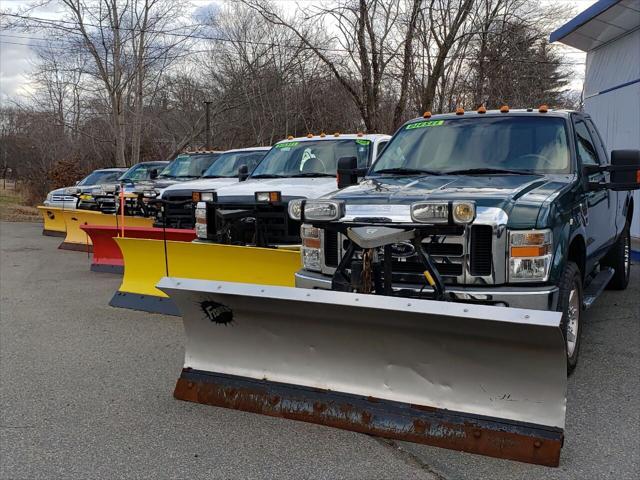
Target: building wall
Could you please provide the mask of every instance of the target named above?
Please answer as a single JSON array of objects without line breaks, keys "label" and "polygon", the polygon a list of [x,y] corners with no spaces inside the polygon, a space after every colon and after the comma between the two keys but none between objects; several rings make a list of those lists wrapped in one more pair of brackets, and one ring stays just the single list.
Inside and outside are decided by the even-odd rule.
[{"label": "building wall", "polygon": [[[584,110],[591,115],[609,150],[620,149],[640,149],[640,29],[594,50],[587,52],[587,65],[584,90]],[[635,191],[634,196],[635,209],[631,232],[633,236],[640,239],[640,191]]]}]

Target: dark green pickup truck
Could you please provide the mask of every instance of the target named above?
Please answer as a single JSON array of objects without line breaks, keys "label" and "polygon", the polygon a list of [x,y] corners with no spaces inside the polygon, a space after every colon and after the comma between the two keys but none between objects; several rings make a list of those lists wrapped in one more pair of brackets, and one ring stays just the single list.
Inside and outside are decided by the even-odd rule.
[{"label": "dark green pickup truck", "polygon": [[[562,328],[566,342],[568,371],[576,366],[580,344],[581,315],[605,288],[625,289],[629,281],[630,259],[630,227],[634,206],[630,191],[640,186],[640,151],[630,150],[607,151],[590,117],[578,112],[541,109],[466,112],[429,116],[407,122],[396,133],[362,182],[319,199],[293,202],[288,208],[292,218],[302,221],[302,269],[296,274],[296,286],[302,287],[496,305],[563,312]],[[354,179],[352,158],[340,159],[339,178]]]}]

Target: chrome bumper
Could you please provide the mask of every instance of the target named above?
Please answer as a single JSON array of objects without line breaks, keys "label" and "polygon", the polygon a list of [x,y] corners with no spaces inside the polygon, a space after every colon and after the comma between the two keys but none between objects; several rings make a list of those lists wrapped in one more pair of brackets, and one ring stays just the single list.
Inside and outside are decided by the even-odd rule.
[{"label": "chrome bumper", "polygon": [[[479,288],[472,286],[463,287],[459,286],[445,286],[446,293],[455,299],[462,302],[492,304],[518,308],[555,311],[558,303],[559,288],[547,286],[537,287],[499,287]],[[295,274],[295,287],[300,288],[331,290],[331,277],[320,273],[301,270]],[[407,286],[397,285],[399,289]]]}]

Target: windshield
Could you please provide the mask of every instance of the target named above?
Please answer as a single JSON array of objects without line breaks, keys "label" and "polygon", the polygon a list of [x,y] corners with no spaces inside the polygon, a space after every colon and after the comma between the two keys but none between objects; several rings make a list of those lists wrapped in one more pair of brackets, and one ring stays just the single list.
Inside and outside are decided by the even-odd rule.
[{"label": "windshield", "polygon": [[246,165],[250,173],[265,155],[268,151],[263,151],[230,152],[222,154],[208,169],[203,176],[204,178],[223,177],[237,177],[239,166]]},{"label": "windshield", "polygon": [[157,163],[143,163],[135,165],[125,172],[118,180],[121,181],[130,181],[134,182],[137,181],[150,179],[150,175],[151,171],[155,169],[159,172],[168,164],[165,162],[159,162]]},{"label": "windshield", "polygon": [[202,154],[184,154],[177,157],[168,165],[162,171],[159,175],[159,177],[171,178],[200,178],[216,159],[220,157],[220,153],[204,153]]},{"label": "windshield", "polygon": [[252,174],[252,178],[263,176],[281,176],[285,177],[298,176],[335,176],[336,172],[338,159],[344,157],[358,157],[358,168],[366,168],[369,162],[372,145],[371,140],[363,139],[333,139],[331,140],[282,142],[274,146],[255,169]]},{"label": "windshield", "polygon": [[386,147],[369,174],[383,174],[385,170],[413,170],[440,173],[453,172],[460,173],[464,170],[477,170],[494,169],[536,173],[570,173],[570,159],[565,121],[557,117],[504,116],[494,117],[421,121],[408,124],[401,128]]},{"label": "windshield", "polygon": [[77,184],[78,186],[91,185],[97,185],[109,183],[116,183],[118,178],[122,173],[122,171],[94,171],[82,180]]}]

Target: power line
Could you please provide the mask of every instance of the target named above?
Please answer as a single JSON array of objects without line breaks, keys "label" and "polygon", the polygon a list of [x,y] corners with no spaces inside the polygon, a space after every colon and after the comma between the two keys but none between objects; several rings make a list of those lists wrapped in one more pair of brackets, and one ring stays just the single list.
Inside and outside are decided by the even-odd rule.
[{"label": "power line", "polygon": [[[191,33],[177,33],[173,31],[160,31],[152,29],[144,29],[148,33],[173,36],[186,39],[217,41],[229,43],[259,46],[263,46],[271,48],[289,48],[299,50],[317,50],[325,52],[340,53],[354,53],[346,49],[339,48],[317,47],[311,48],[303,44],[290,44],[232,39],[216,36],[209,36],[195,35]],[[38,17],[31,17],[15,14],[2,14],[24,20],[28,20],[51,25],[58,25],[65,24],[77,26],[77,23],[63,20],[55,20]],[[571,65],[585,65],[585,62],[571,62],[535,61],[517,60],[518,63]],[[468,57],[452,55],[445,58],[454,59],[472,60],[476,57]],[[96,28],[103,28],[103,26],[94,24],[84,23],[84,26]],[[179,27],[182,28],[198,28],[203,26],[199,24]],[[132,31],[136,31],[136,28],[119,27],[119,30]],[[387,55],[390,57],[403,57],[402,53],[394,53]],[[51,39],[51,41],[66,41],[61,39]],[[83,35],[79,32],[69,32],[78,35]],[[34,40],[44,40],[39,37],[35,37]],[[68,27],[67,31],[72,30]]]}]

